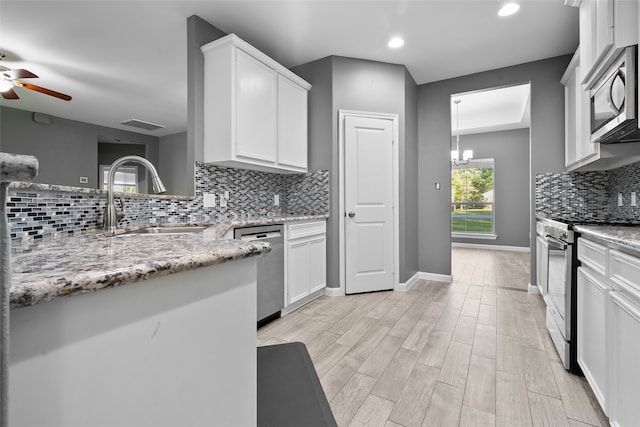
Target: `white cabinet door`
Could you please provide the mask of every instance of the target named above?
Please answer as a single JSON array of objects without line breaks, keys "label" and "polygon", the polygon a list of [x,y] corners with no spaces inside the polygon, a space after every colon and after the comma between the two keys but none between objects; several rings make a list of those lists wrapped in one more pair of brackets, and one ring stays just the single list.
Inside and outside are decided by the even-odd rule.
[{"label": "white cabinet door", "polygon": [[590,88],[602,74],[604,66],[612,60],[622,48],[638,43],[638,14],[639,2],[635,0],[583,0],[580,6],[579,18],[580,24],[580,51],[582,68],[579,80]]},{"label": "white cabinet door", "polygon": [[309,294],[309,283],[308,283],[310,263],[309,250],[309,243],[304,240],[287,244],[287,305],[292,304]]},{"label": "white cabinet door", "polygon": [[577,96],[576,91],[578,87],[576,84],[577,78],[577,66],[572,69],[567,71],[570,75],[565,83],[564,94],[565,92],[565,166],[568,167],[572,166],[578,159],[576,147],[577,137],[576,133],[577,129],[577,120],[576,102]]},{"label": "white cabinet door", "polygon": [[307,129],[308,125],[307,120],[307,99],[308,93],[306,89],[301,87],[284,76],[278,75],[278,135],[277,160],[279,165],[289,167],[306,173],[308,164],[307,153]]},{"label": "white cabinet door", "polygon": [[608,390],[607,353],[605,319],[605,308],[608,294],[611,289],[599,276],[583,266],[578,269],[577,286],[577,360],[581,367],[583,372],[602,408],[606,413]]},{"label": "white cabinet door", "polygon": [[326,222],[323,220],[288,224],[286,230],[285,263],[286,275],[285,279],[286,297],[285,311],[290,311],[308,302],[314,293],[326,287]]},{"label": "white cabinet door", "polygon": [[600,144],[590,143],[590,106],[589,93],[585,90],[580,80],[580,71],[582,67],[582,51],[577,51],[571,61],[561,80],[565,87],[565,166],[569,171],[586,166],[600,159]]},{"label": "white cabinet door", "polygon": [[236,139],[236,156],[243,157],[273,164],[276,162],[276,141],[277,75],[275,71],[238,49],[236,56],[236,121],[235,125]]},{"label": "white cabinet door", "polygon": [[309,293],[312,293],[325,287],[326,287],[326,239],[324,235],[311,239],[308,244],[309,272],[308,273]]},{"label": "white cabinet door", "polygon": [[609,396],[607,412],[612,426],[637,426],[640,419],[640,305],[622,295],[617,291],[609,292],[610,296],[607,307],[607,331],[609,339],[608,345],[610,358],[609,363]]},{"label": "white cabinet door", "polygon": [[594,61],[598,62],[604,58],[614,45],[614,0],[592,0],[592,8],[595,8],[595,36],[593,52]]}]

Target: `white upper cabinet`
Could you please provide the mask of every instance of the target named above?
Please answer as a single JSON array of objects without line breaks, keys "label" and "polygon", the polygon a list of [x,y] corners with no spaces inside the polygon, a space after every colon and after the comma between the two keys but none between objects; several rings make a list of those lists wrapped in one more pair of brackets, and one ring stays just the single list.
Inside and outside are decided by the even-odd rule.
[{"label": "white upper cabinet", "polygon": [[580,46],[581,66],[580,81],[589,88],[600,75],[602,70],[615,58],[622,48],[631,45],[638,44],[638,0],[582,0],[579,13],[580,27]]},{"label": "white upper cabinet", "polygon": [[[292,169],[306,171],[307,167],[307,128],[308,124],[307,113],[307,109],[300,106],[307,106],[307,100],[308,90],[285,77],[279,74],[278,79],[278,136],[277,155],[278,163],[284,167],[288,167]],[[306,141],[302,145],[300,141]]]},{"label": "white upper cabinet", "polygon": [[581,66],[581,62],[580,49],[574,55],[561,81],[565,88],[565,165],[569,171],[579,168],[599,158],[600,158],[600,144],[593,144],[590,140],[590,128],[589,123],[590,117],[588,92],[584,91],[579,78]]},{"label": "white upper cabinet", "polygon": [[311,85],[235,35],[231,34],[201,47],[204,57],[204,163],[281,173],[307,173],[307,131],[308,115],[307,94]]}]

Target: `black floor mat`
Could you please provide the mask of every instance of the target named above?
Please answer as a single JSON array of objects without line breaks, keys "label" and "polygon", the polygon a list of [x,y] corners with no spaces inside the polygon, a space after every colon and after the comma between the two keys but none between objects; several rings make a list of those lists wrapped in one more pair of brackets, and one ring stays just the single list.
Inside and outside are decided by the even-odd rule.
[{"label": "black floor mat", "polygon": [[257,414],[259,427],[324,427],[337,425],[306,347],[303,343],[296,342],[257,348],[257,377],[258,403]]}]

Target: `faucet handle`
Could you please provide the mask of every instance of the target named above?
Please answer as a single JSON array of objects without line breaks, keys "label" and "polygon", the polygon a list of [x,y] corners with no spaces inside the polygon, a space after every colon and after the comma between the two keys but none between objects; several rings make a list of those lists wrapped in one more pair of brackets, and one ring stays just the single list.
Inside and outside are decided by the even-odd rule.
[{"label": "faucet handle", "polygon": [[125,217],[126,213],[125,202],[123,198],[121,197],[118,198],[120,202],[121,208],[119,211],[116,211],[116,221],[119,221]]}]

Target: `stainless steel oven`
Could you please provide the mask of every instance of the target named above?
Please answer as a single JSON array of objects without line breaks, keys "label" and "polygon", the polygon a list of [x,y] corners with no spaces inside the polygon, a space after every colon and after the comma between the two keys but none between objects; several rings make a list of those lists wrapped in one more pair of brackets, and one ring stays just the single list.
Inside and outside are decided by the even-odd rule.
[{"label": "stainless steel oven", "polygon": [[544,246],[546,250],[546,262],[541,263],[547,268],[541,273],[546,275],[546,293],[544,297],[547,307],[546,325],[553,342],[565,368],[570,371],[576,373],[581,372],[576,359],[576,350],[575,329],[577,321],[576,314],[574,309],[576,301],[576,277],[578,260],[575,248],[575,236],[572,230],[572,224],[555,220],[544,220],[542,237]]}]

